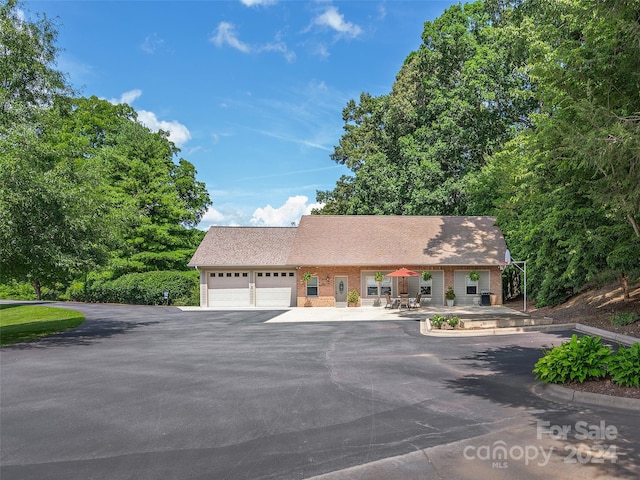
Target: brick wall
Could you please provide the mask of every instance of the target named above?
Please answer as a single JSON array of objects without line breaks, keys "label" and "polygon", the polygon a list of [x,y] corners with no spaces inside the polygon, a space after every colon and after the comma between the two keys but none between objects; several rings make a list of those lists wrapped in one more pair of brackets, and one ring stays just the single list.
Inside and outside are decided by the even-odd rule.
[{"label": "brick wall", "polygon": [[[335,307],[335,276],[347,277],[348,281],[347,291],[355,288],[362,297],[362,284],[361,271],[383,271],[387,272],[391,269],[387,266],[378,267],[301,267],[298,271],[297,306],[328,307]],[[482,267],[483,270],[490,270],[490,288],[492,293],[496,294],[496,304],[502,304],[502,282],[500,268],[496,267]],[[405,268],[419,272],[426,270],[443,270],[445,289],[450,285],[454,285],[454,271],[463,269],[459,267],[439,267],[413,266],[409,265]],[[317,297],[305,298],[306,286],[301,277],[305,272],[309,272],[318,277],[319,286]]]}]

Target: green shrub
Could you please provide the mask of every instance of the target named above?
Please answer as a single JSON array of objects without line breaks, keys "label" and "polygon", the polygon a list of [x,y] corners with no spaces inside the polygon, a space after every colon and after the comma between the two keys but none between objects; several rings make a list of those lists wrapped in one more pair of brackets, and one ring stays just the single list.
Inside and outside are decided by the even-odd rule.
[{"label": "green shrub", "polygon": [[[116,303],[160,305],[165,303],[164,292],[168,292],[170,305],[199,305],[199,273],[195,271],[157,271],[127,274],[112,280],[93,279],[87,282],[86,289],[86,301],[106,303]],[[79,286],[75,286],[74,292],[78,293]]]},{"label": "green shrub", "polygon": [[36,300],[36,294],[33,286],[28,283],[20,282],[13,280],[6,283],[0,284],[0,299],[23,300]]},{"label": "green shrub", "polygon": [[431,321],[431,325],[435,328],[440,328],[445,321],[447,320],[445,316],[438,314],[434,314],[430,321]]},{"label": "green shrub", "polygon": [[357,290],[353,289],[348,292],[347,297],[347,302],[350,304],[358,304],[359,300],[359,294]]},{"label": "green shrub", "polygon": [[634,343],[630,348],[620,347],[618,351],[610,360],[608,366],[608,371],[611,378],[612,382],[619,386],[634,387],[640,388],[640,343]]},{"label": "green shrub", "polygon": [[75,279],[67,289],[63,297],[62,295],[62,300],[79,301],[87,301],[87,297],[85,289],[85,282],[83,282]]},{"label": "green shrub", "polygon": [[447,321],[450,326],[455,328],[458,324],[459,324],[460,320],[458,316],[454,316],[449,318],[448,317]]},{"label": "green shrub", "polygon": [[607,373],[606,368],[608,362],[611,357],[611,351],[609,347],[601,343],[601,338],[586,336],[579,338],[574,333],[570,341],[564,342],[558,347],[545,351],[544,355],[535,365],[533,372],[538,380],[547,383],[566,383],[572,381],[577,381],[581,383],[585,381],[604,377]]},{"label": "green shrub", "polygon": [[640,315],[636,313],[630,312],[620,313],[613,315],[610,319],[611,324],[615,326],[623,326],[631,324],[639,320],[640,319]]}]

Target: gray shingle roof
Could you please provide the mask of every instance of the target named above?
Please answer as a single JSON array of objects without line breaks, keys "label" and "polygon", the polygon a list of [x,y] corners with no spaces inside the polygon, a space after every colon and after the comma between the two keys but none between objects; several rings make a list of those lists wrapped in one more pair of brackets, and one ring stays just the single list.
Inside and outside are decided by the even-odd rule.
[{"label": "gray shingle roof", "polygon": [[495,265],[504,259],[506,246],[502,233],[495,225],[495,217],[417,216],[332,216],[314,215],[303,216],[298,227],[211,227],[189,264],[195,266],[233,265],[240,266],[264,265],[297,266],[305,265],[332,266],[359,266],[456,265]]},{"label": "gray shingle roof", "polygon": [[213,266],[217,265],[226,266],[282,266],[287,265],[287,260],[297,229],[290,227],[219,227],[215,226],[209,229],[203,240],[189,263],[189,266]]},{"label": "gray shingle roof", "polygon": [[495,265],[504,259],[506,244],[499,228],[495,226],[495,217],[423,216],[317,216],[303,216],[287,263],[297,265],[341,265],[366,266],[389,265],[401,266],[412,265]]}]

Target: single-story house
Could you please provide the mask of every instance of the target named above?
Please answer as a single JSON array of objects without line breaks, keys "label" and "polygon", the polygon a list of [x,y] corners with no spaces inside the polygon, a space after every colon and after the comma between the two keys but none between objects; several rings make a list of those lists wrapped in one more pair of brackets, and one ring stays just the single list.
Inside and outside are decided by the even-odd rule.
[{"label": "single-story house", "polygon": [[[420,291],[422,302],[437,305],[446,305],[445,292],[450,286],[456,292],[456,305],[468,305],[480,302],[480,293],[491,292],[495,304],[502,304],[502,283],[501,268],[507,247],[501,231],[495,224],[495,218],[486,216],[337,216],[310,215],[302,217],[298,227],[211,227],[189,263],[200,271],[200,303],[202,307],[238,307],[347,306],[347,292],[357,290],[362,306],[385,305],[379,298],[388,291],[394,297],[403,292],[414,298]],[[422,277],[385,277],[380,284],[374,280],[376,272],[388,274],[402,267],[418,272],[431,272],[431,279],[425,281]],[[468,274],[472,271],[479,273],[479,280],[472,280]],[[305,283],[302,276],[306,273],[311,274],[311,280]]]}]

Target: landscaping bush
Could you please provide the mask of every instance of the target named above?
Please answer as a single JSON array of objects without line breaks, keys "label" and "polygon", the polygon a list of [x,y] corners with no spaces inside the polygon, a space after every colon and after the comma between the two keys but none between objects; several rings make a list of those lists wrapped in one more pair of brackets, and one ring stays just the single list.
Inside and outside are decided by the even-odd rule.
[{"label": "landscaping bush", "polygon": [[617,352],[610,360],[608,366],[608,371],[612,382],[620,386],[640,388],[640,343],[634,343],[630,348],[620,347]]},{"label": "landscaping bush", "polygon": [[0,299],[25,300],[36,300],[36,294],[33,286],[27,283],[19,282],[13,280],[6,283],[0,284]]},{"label": "landscaping bush", "polygon": [[430,319],[432,327],[437,329],[441,327],[443,323],[447,320],[445,316],[438,314],[434,314],[434,316]]},{"label": "landscaping bush", "polygon": [[156,305],[160,305],[165,303],[163,292],[168,292],[170,305],[199,305],[199,272],[195,271],[157,271],[127,274],[113,280],[93,279],[87,282],[86,286],[79,283],[74,284],[67,292],[70,297],[77,300],[82,299],[86,301],[105,303],[118,303]]},{"label": "landscaping bush", "polygon": [[640,319],[640,315],[636,313],[632,312],[627,312],[625,313],[619,313],[612,316],[610,320],[611,324],[615,326],[623,326],[631,324],[639,320]]},{"label": "landscaping bush", "polygon": [[62,300],[81,301],[87,301],[87,296],[85,290],[85,283],[78,280],[74,280],[67,289],[65,294],[61,298]]},{"label": "landscaping bush", "polygon": [[457,316],[454,316],[447,319],[447,323],[452,327],[454,328],[459,324],[460,320],[461,319]]},{"label": "landscaping bush", "polygon": [[583,382],[587,380],[602,378],[607,374],[606,368],[611,356],[611,351],[609,347],[601,343],[601,338],[586,336],[579,338],[574,333],[570,341],[564,342],[558,347],[545,351],[545,355],[536,363],[533,372],[538,380],[548,383],[565,383],[573,381]]}]

